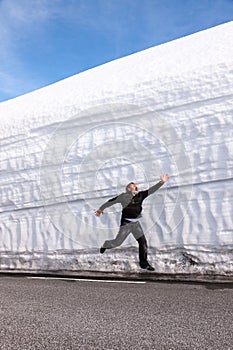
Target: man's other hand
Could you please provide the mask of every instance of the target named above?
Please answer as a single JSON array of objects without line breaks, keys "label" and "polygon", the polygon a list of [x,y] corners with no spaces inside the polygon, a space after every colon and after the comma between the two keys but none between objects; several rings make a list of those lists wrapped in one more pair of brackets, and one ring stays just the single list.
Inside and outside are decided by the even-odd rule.
[{"label": "man's other hand", "polygon": [[98,209],[95,213],[95,214],[98,218],[102,213],[103,215],[103,211],[100,209]]}]

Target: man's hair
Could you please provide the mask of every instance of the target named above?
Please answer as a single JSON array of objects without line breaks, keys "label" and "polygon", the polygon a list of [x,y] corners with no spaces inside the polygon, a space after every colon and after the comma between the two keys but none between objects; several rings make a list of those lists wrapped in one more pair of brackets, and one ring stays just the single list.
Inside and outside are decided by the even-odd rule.
[{"label": "man's hair", "polygon": [[126,187],[126,191],[128,191],[128,187],[129,188],[131,184],[136,184],[134,182],[130,182]]}]

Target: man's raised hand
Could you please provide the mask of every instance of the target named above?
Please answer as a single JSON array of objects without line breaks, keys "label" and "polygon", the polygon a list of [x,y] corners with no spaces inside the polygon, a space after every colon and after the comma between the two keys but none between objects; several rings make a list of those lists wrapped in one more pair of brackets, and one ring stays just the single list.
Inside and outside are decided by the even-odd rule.
[{"label": "man's raised hand", "polygon": [[165,182],[164,183],[169,179],[169,175],[167,174],[165,174],[160,177],[161,181]]}]

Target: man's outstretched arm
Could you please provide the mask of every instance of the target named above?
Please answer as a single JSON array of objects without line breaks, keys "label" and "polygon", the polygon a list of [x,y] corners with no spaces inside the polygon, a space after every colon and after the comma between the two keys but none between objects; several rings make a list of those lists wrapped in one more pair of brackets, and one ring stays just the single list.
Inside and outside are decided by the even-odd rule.
[{"label": "man's outstretched arm", "polygon": [[145,198],[150,195],[157,191],[167,180],[168,182],[169,176],[168,174],[165,174],[160,177],[160,181],[148,189],[148,190],[142,192],[145,192]]},{"label": "man's outstretched arm", "polygon": [[115,197],[109,200],[100,206],[100,207],[95,213],[97,217],[98,215],[98,217],[102,214],[103,214],[104,209],[105,209],[117,203],[120,203],[120,200],[118,195],[117,197]]}]

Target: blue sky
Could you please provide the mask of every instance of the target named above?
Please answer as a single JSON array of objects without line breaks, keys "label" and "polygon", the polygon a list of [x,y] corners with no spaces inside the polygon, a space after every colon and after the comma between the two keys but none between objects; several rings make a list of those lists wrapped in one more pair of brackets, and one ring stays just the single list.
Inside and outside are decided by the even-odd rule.
[{"label": "blue sky", "polygon": [[26,93],[107,62],[180,37],[233,20],[233,0],[0,0],[0,102]]}]

